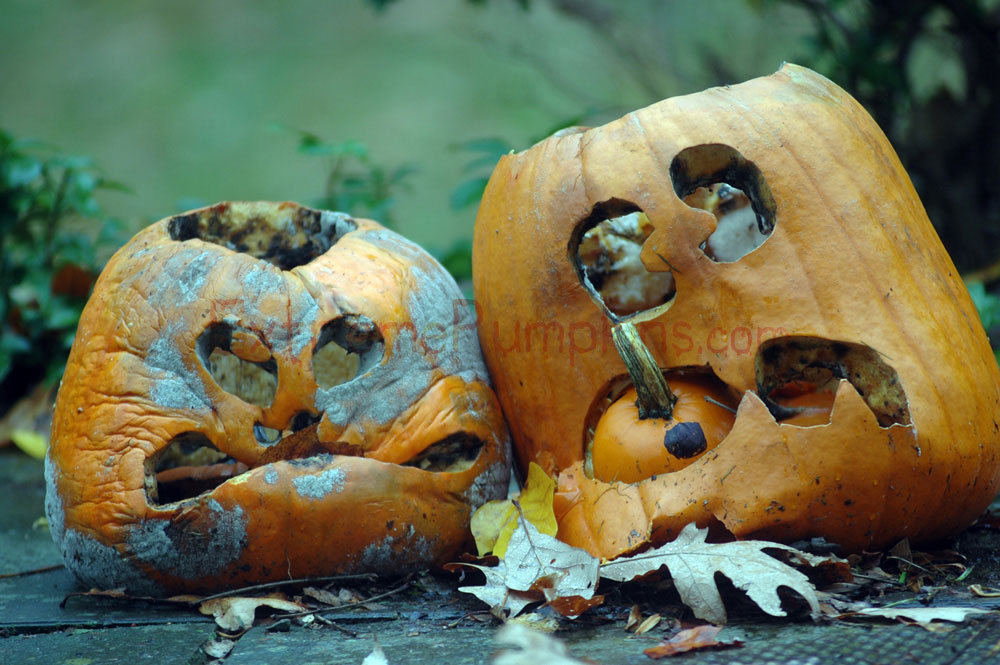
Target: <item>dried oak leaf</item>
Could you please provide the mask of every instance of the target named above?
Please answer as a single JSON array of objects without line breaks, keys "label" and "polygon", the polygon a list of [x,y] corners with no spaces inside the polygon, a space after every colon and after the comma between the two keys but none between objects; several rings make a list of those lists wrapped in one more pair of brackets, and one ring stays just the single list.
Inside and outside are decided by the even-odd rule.
[{"label": "dried oak leaf", "polygon": [[275,597],[243,597],[234,596],[213,599],[203,602],[198,609],[201,613],[214,616],[217,626],[231,635],[249,629],[253,625],[256,611],[258,607],[264,606],[288,612],[298,612],[307,610],[304,606],[286,599]]},{"label": "dried oak leaf", "polygon": [[619,581],[630,581],[664,567],[668,569],[682,601],[701,619],[718,624],[726,623],[726,611],[714,577],[717,572],[729,578],[736,587],[745,591],[753,602],[772,616],[785,616],[777,591],[778,587],[787,587],[801,595],[809,605],[813,613],[819,613],[820,609],[815,590],[806,575],[764,553],[763,549],[795,550],[787,546],[765,541],[739,541],[724,543],[705,543],[708,529],[700,529],[693,524],[687,524],[675,540],[655,549],[630,557],[624,557],[602,564],[600,573],[601,577]]},{"label": "dried oak leaf", "polygon": [[720,642],[716,638],[722,627],[711,625],[701,625],[688,629],[682,630],[670,639],[656,646],[645,649],[644,654],[651,658],[656,659],[702,649],[719,648],[742,646],[742,642],[737,640],[729,642]]},{"label": "dried oak leaf", "polygon": [[494,567],[460,564],[480,569],[486,577],[486,585],[476,587],[459,587],[460,591],[473,594],[491,606],[508,610],[511,616],[515,616],[531,603],[545,601],[563,616],[575,617],[587,609],[603,602],[603,597],[595,596],[600,562],[584,551],[565,544],[553,537],[542,533],[529,521],[520,518],[518,527],[513,531],[503,559]]}]

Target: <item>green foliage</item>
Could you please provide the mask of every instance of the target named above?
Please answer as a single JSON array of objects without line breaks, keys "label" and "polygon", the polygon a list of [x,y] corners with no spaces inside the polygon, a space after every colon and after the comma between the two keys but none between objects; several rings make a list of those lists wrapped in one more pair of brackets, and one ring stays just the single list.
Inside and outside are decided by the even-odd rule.
[{"label": "green foliage", "polygon": [[373,219],[390,228],[395,227],[395,219],[392,213],[396,195],[409,187],[408,179],[416,171],[412,165],[404,165],[389,169],[372,161],[366,144],[355,141],[346,141],[338,143],[325,142],[318,135],[302,130],[295,130],[299,137],[298,148],[299,153],[324,160],[327,165],[323,195],[312,203],[315,207]]},{"label": "green foliage", "polygon": [[[374,8],[377,13],[385,10],[390,6],[399,0],[367,0],[368,3]],[[530,7],[530,0],[512,0],[522,9],[527,11]],[[487,4],[488,0],[465,0],[471,5],[483,5]]]},{"label": "green foliage", "polygon": [[974,303],[978,311],[984,327],[988,330],[1000,326],[1000,295],[988,292],[982,282],[968,282],[967,287]]},{"label": "green foliage", "polygon": [[472,276],[471,240],[466,237],[456,239],[451,245],[445,248],[430,248],[430,251],[441,264],[447,269],[462,288],[468,298],[472,297],[470,284]]},{"label": "green foliage", "polygon": [[458,151],[471,153],[476,156],[462,168],[467,177],[458,184],[453,190],[450,197],[450,204],[453,210],[461,210],[477,204],[481,198],[486,185],[494,167],[502,156],[513,151],[515,147],[503,138],[479,138],[454,144],[452,148]]},{"label": "green foliage", "polygon": [[803,53],[795,55],[796,61],[824,73],[855,96],[875,118],[894,145],[946,247],[961,270],[966,271],[995,260],[995,248],[1000,241],[1000,210],[995,193],[996,164],[1000,162],[1000,68],[1000,6],[996,0],[879,0],[750,0],[752,5],[763,6],[778,3],[800,7],[812,21],[814,30]]},{"label": "green foliage", "polygon": [[[977,309],[983,325],[987,331],[996,331],[1000,326],[1000,295],[987,291],[983,282],[968,282],[966,285]],[[1000,362],[1000,348],[994,349],[998,362]],[[997,342],[992,342],[996,347]]]},{"label": "green foliage", "polygon": [[[453,150],[472,154],[473,158],[463,166],[465,178],[458,183],[452,191],[450,197],[450,207],[455,210],[463,210],[479,204],[491,174],[501,157],[515,151],[516,147],[504,138],[494,137],[483,137],[456,143],[451,146]],[[439,259],[460,283],[471,279],[471,242],[467,239],[460,239],[445,251],[436,253]],[[585,113],[566,118],[550,126],[543,132],[527,141],[526,145],[532,145],[550,136],[558,130],[582,124],[585,120],[599,112],[593,108]]]},{"label": "green foliage", "polygon": [[[496,137],[484,137],[457,143],[451,146],[454,150],[471,153],[475,156],[463,167],[466,177],[453,189],[450,199],[451,207],[456,210],[464,209],[476,204],[480,201],[489,177],[500,158],[507,154],[514,152],[517,148],[505,139]],[[529,146],[547,138],[559,130],[581,125],[602,111],[592,108],[583,113],[562,119],[548,127],[542,132],[526,141],[524,145]]]},{"label": "green foliage", "polygon": [[120,184],[104,179],[88,158],[67,156],[38,141],[17,138],[0,129],[0,413],[4,412],[16,393],[42,379],[52,380],[60,376],[91,282],[112,249],[122,240],[120,223],[102,215],[94,194],[103,189],[124,189]]}]

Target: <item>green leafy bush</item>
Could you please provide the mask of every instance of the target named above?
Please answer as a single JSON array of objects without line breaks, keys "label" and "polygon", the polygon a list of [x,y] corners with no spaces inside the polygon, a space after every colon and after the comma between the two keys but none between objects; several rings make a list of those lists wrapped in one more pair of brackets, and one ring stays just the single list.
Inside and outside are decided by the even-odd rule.
[{"label": "green leafy bush", "polygon": [[392,209],[399,191],[406,190],[409,186],[408,180],[415,171],[413,165],[402,165],[389,169],[371,160],[367,146],[363,143],[351,140],[335,143],[327,142],[309,131],[295,130],[299,138],[298,153],[326,160],[326,171],[323,195],[311,204],[322,209],[345,212],[349,214],[373,219],[390,228],[396,226]]},{"label": "green leafy bush", "polygon": [[40,381],[59,379],[74,336],[78,320],[93,281],[110,252],[122,242],[121,224],[103,215],[94,196],[98,190],[124,188],[102,177],[89,158],[65,155],[40,141],[18,138],[0,129],[0,414],[4,413],[14,401]]},{"label": "green leafy bush", "polygon": [[982,323],[988,333],[993,332],[993,338],[991,339],[998,362],[1000,362],[1000,349],[996,337],[1000,332],[1000,295],[987,291],[983,282],[968,282],[966,286],[979,313]]}]

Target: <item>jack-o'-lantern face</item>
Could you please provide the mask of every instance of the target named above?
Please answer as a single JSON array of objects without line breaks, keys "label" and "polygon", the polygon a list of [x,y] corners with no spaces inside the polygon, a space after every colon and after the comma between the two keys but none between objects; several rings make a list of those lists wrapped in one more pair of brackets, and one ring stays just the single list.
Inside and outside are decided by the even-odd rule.
[{"label": "jack-o'-lantern face", "polygon": [[867,113],[840,88],[809,70],[788,64],[772,76],[661,102],[597,129],[567,129],[524,152],[503,157],[490,180],[477,221],[473,260],[481,342],[523,466],[533,460],[558,477],[559,538],[607,558],[674,536],[689,521],[725,529],[735,536],[793,540],[821,535],[849,550],[883,546],[903,537],[925,541],[952,535],[972,522],[997,493],[1000,473],[1000,374],[970,299],[889,143]]},{"label": "jack-o'-lantern face", "polygon": [[215,589],[252,582],[359,571],[389,573],[444,563],[468,542],[468,516],[479,504],[506,494],[508,469],[507,434],[481,358],[469,309],[449,274],[420,248],[373,222],[287,204],[227,203],[162,220],[141,232],[109,262],[82,317],[57,400],[48,465],[48,516],[69,568],[87,584],[107,588],[125,586],[154,593]]}]

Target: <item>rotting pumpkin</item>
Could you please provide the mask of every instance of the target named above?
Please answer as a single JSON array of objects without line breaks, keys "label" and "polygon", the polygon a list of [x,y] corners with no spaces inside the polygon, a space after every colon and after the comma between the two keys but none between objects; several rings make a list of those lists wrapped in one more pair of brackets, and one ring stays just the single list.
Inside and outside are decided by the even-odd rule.
[{"label": "rotting pumpkin", "polygon": [[58,395],[47,463],[47,516],[67,565],[85,585],[156,594],[215,590],[266,581],[354,572],[395,573],[446,563],[471,541],[467,524],[473,509],[507,493],[510,440],[481,358],[470,309],[450,275],[422,249],[374,222],[285,203],[221,203],[162,220],[140,232],[109,261],[83,313]]},{"label": "rotting pumpkin", "polygon": [[[774,75],[663,101],[598,128],[568,128],[520,153],[503,156],[489,181],[477,217],[473,254],[480,340],[523,467],[533,460],[558,479],[556,506],[560,538],[605,559],[671,539],[690,521],[738,537],[789,541],[822,536],[849,551],[884,547],[904,537],[920,543],[952,536],[970,524],[993,499],[1000,485],[1000,373],[970,298],[888,140],[860,105],[831,81],[805,68],[786,64]],[[696,376],[715,411],[670,418],[670,382]],[[663,455],[673,426],[694,420],[689,432],[722,426],[722,439],[691,450],[692,457]],[[666,385],[667,400],[647,396],[654,375]],[[719,415],[725,407],[738,407],[728,423]]]}]

